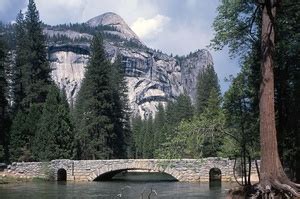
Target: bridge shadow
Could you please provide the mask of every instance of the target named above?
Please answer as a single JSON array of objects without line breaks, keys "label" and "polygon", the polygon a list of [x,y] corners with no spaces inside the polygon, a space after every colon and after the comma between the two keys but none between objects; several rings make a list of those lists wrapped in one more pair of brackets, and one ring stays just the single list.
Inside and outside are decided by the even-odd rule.
[{"label": "bridge shadow", "polygon": [[176,178],[169,174],[162,172],[157,172],[149,170],[143,169],[123,169],[119,170],[116,170],[104,173],[100,175],[92,181],[129,181],[136,182],[134,181],[141,182],[149,182],[174,181],[178,181]]}]

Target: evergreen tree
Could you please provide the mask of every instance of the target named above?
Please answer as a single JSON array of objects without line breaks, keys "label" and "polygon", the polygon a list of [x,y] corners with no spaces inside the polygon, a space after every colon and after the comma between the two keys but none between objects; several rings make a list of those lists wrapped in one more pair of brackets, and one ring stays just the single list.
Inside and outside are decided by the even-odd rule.
[{"label": "evergreen tree", "polygon": [[75,114],[77,129],[77,133],[75,138],[77,143],[77,158],[84,159],[108,159],[114,157],[114,140],[118,139],[114,129],[114,125],[111,119],[114,115],[113,110],[110,78],[111,64],[106,60],[103,45],[103,41],[100,35],[98,34],[94,36],[91,47],[91,55],[82,84],[80,91],[79,91],[75,107]]},{"label": "evergreen tree", "polygon": [[16,33],[16,42],[17,46],[16,51],[16,62],[13,70],[14,74],[13,78],[14,82],[14,86],[13,90],[14,94],[15,110],[16,115],[13,119],[10,135],[10,147],[12,158],[12,160],[32,160],[32,149],[34,137],[35,136],[39,120],[42,113],[43,107],[48,91],[48,87],[51,83],[50,73],[51,71],[47,59],[45,40],[42,30],[42,23],[39,19],[39,15],[33,0],[29,0],[29,2],[24,20],[20,12],[17,18]]},{"label": "evergreen tree", "polygon": [[142,157],[143,147],[143,122],[140,116],[139,116],[132,118],[132,135],[133,139],[132,148],[133,150],[135,155],[133,156],[136,158],[140,158]]},{"label": "evergreen tree", "polygon": [[39,120],[41,116],[41,107],[40,105],[32,104],[29,108],[25,110],[19,109],[15,116],[14,117],[10,133],[10,161],[30,161],[34,160],[33,156],[32,151],[33,142],[35,134],[37,131],[37,127],[39,123]]},{"label": "evergreen tree", "polygon": [[24,17],[21,11],[20,11],[17,16],[16,20],[15,29],[16,51],[15,62],[13,66],[12,73],[12,78],[13,100],[13,111],[15,112],[19,109],[21,109],[22,104],[24,97],[25,99],[24,81],[25,65],[27,60],[28,48],[24,46],[27,42],[25,26]]},{"label": "evergreen tree", "polygon": [[72,158],[73,138],[73,127],[69,111],[69,107],[67,102],[65,93],[60,91],[54,84],[49,90],[46,101],[43,108],[43,112],[40,119],[34,141],[33,152],[35,159],[40,161],[43,160],[49,160],[63,158]]},{"label": "evergreen tree", "polygon": [[9,122],[10,124],[9,117],[9,109],[8,111],[9,105],[7,100],[8,96],[8,87],[6,71],[7,67],[7,51],[0,31],[0,162],[7,161],[8,161],[8,138]]},{"label": "evergreen tree", "polygon": [[278,147],[280,156],[284,166],[288,168],[289,172],[288,174],[298,182],[300,182],[300,130],[299,126],[300,122],[300,107],[299,109],[300,94],[299,90],[300,86],[300,64],[299,59],[300,47],[300,39],[298,23],[300,19],[300,9],[299,11],[300,3],[296,0],[289,0],[281,4],[284,9],[278,9],[276,25],[277,29],[276,41],[277,39],[276,48],[276,54],[275,61],[276,67],[274,67],[275,89],[276,128],[277,128]]},{"label": "evergreen tree", "polygon": [[191,100],[189,96],[185,94],[180,94],[176,100],[175,105],[176,109],[175,107],[176,112],[175,115],[177,119],[176,123],[178,123],[183,120],[188,120],[192,118],[194,113],[194,109],[192,105]]},{"label": "evergreen tree", "polygon": [[26,96],[24,100],[24,103],[26,107],[33,103],[44,103],[47,95],[48,87],[51,83],[51,79],[50,74],[51,70],[47,58],[45,38],[43,34],[42,23],[39,18],[39,14],[37,10],[36,6],[33,0],[29,0],[29,2],[25,16],[26,42],[23,44],[24,48],[27,48],[27,59],[24,68],[25,68],[23,76],[24,76],[25,92]]},{"label": "evergreen tree", "polygon": [[150,116],[147,120],[144,121],[144,126],[143,130],[144,134],[143,139],[143,158],[148,158],[146,159],[153,158],[153,140],[154,136],[153,127],[153,119],[151,115]]},{"label": "evergreen tree", "polygon": [[212,89],[215,89],[220,96],[220,88],[217,75],[215,71],[214,72],[214,67],[211,65],[209,65],[201,71],[200,72],[197,78],[197,86],[196,105],[196,109],[198,114],[200,114],[203,112],[207,105],[207,101],[211,92]]},{"label": "evergreen tree", "polygon": [[112,96],[113,102],[112,101],[113,109],[113,114],[111,119],[113,122],[114,127],[114,131],[117,137],[113,140],[114,156],[116,157],[123,158],[127,157],[130,153],[130,142],[132,142],[130,127],[130,110],[129,106],[127,92],[128,94],[127,83],[124,74],[124,70],[121,61],[121,57],[117,57],[117,58],[112,66],[111,74],[110,79]]},{"label": "evergreen tree", "polygon": [[[157,108],[157,112],[155,116],[155,118],[153,122],[154,135],[153,142],[154,142],[153,145],[154,151],[159,151],[159,147],[160,148],[162,143],[166,140],[165,135],[166,137],[165,126],[165,111],[163,105],[160,103]],[[155,152],[155,156],[157,155]]]},{"label": "evergreen tree", "polygon": [[219,152],[220,152],[222,144],[222,140],[221,131],[218,132],[218,127],[216,128],[212,126],[217,125],[224,126],[224,116],[221,107],[221,98],[218,92],[215,88],[212,88],[208,99],[207,102],[207,106],[204,110],[202,114],[200,116],[202,120],[207,122],[207,124],[211,124],[207,129],[203,129],[206,131],[204,138],[203,144],[203,148],[202,152],[204,157],[217,157]]}]

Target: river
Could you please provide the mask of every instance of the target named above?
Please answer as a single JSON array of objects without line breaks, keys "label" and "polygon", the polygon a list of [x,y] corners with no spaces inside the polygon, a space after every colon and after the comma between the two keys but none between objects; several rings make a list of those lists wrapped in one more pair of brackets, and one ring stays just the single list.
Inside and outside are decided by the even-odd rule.
[{"label": "river", "polygon": [[24,183],[0,185],[0,199],[15,199],[19,198],[24,199],[28,198],[32,199],[73,198],[104,198],[111,199],[115,198],[138,199],[142,198],[147,199],[150,192],[152,191],[151,199],[159,198],[164,199],[181,199],[198,198],[215,199],[224,198],[226,191],[231,185],[227,183],[211,183],[213,184],[205,183],[188,183],[172,181],[160,181],[161,176],[158,176],[158,179],[141,174],[117,178],[112,181],[100,182],[28,182]]}]

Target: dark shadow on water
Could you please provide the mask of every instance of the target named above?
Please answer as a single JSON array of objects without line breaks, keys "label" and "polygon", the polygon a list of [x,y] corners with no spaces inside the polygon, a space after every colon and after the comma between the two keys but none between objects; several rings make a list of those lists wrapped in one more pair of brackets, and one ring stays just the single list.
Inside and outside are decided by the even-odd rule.
[{"label": "dark shadow on water", "polygon": [[212,190],[221,190],[222,189],[222,185],[221,181],[217,180],[213,181],[210,181],[209,184],[209,189]]},{"label": "dark shadow on water", "polygon": [[121,170],[117,171],[114,171],[103,174],[97,177],[94,181],[118,181],[125,182],[123,181],[136,182],[168,182],[177,181],[177,179],[170,175],[162,172],[144,172],[138,171],[140,172],[129,171],[129,172],[125,170]]}]

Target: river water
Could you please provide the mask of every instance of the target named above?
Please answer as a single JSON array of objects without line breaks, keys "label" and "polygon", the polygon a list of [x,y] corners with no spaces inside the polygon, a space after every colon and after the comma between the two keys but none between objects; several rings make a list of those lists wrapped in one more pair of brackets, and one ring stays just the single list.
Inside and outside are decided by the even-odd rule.
[{"label": "river water", "polygon": [[[33,199],[72,198],[104,198],[111,199],[115,198],[138,199],[142,198],[147,199],[152,189],[151,199],[159,198],[164,199],[181,199],[198,198],[215,199],[224,198],[226,191],[231,185],[227,183],[189,183],[170,181],[158,181],[148,176],[148,179],[144,178],[142,175],[132,177],[128,180],[122,179],[114,179],[113,181],[99,182],[28,182],[24,183],[0,185],[0,198],[3,199],[23,199],[28,198]],[[143,177],[143,181],[138,179]]]}]

